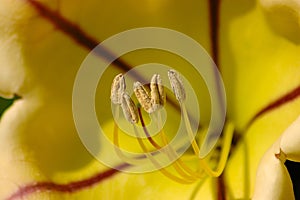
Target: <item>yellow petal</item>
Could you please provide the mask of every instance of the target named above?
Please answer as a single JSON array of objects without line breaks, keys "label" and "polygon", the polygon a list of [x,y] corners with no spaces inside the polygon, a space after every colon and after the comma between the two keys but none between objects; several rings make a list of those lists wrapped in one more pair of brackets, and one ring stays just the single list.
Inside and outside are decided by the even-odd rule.
[{"label": "yellow petal", "polygon": [[280,147],[285,154],[287,155],[287,159],[298,162],[300,162],[300,141],[299,137],[300,133],[300,117],[298,117],[298,119],[294,121],[282,135],[280,145]]},{"label": "yellow petal", "polygon": [[276,200],[291,199],[291,200],[295,199],[293,191],[293,186],[288,172],[283,162],[276,157],[274,151],[276,147],[272,146],[266,153],[263,157],[259,165],[256,177],[255,189],[254,191],[253,200]]}]

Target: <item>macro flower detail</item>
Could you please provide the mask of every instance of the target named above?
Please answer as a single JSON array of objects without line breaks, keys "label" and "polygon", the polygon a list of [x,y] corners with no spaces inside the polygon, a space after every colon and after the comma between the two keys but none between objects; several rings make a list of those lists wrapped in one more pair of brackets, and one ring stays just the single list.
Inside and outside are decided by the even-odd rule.
[{"label": "macro flower detail", "polygon": [[144,87],[140,82],[135,82],[134,85],[134,91],[137,98],[143,108],[149,113],[155,112],[154,111],[153,99],[155,96],[152,97],[152,94],[150,98],[150,96],[146,89]]},{"label": "macro flower detail", "polygon": [[122,74],[119,74],[114,78],[111,89],[111,99],[112,103],[117,104],[121,104],[123,99],[123,94],[125,91],[126,87],[124,78]]},{"label": "macro flower detail", "polygon": [[181,79],[176,71],[172,70],[169,70],[168,73],[168,75],[172,88],[177,100],[181,103],[185,100],[186,96],[185,90]]},{"label": "macro flower detail", "polygon": [[[203,179],[205,178],[205,173],[210,176],[216,177],[220,175],[224,169],[229,152],[233,131],[233,126],[231,125],[227,126],[223,143],[222,152],[220,155],[220,161],[215,171],[209,164],[211,158],[207,155],[204,159],[199,157],[199,165],[194,169],[190,167],[181,160],[181,156],[177,154],[178,149],[174,149],[169,143],[170,140],[164,130],[162,123],[162,119],[160,108],[165,105],[166,97],[163,84],[159,74],[154,74],[151,79],[150,86],[150,96],[145,87],[139,82],[135,82],[133,87],[135,95],[142,108],[153,116],[153,123],[157,124],[159,131],[161,143],[156,142],[149,132],[145,124],[140,107],[137,115],[137,108],[129,95],[124,90],[123,92],[121,104],[125,119],[129,122],[133,124],[133,129],[138,143],[146,156],[157,169],[164,175],[174,181],[184,184],[190,184],[196,181],[198,178]],[[172,69],[167,72],[168,74],[169,80],[175,96],[178,101],[179,101],[185,126],[186,135],[189,139],[190,145],[191,143],[197,158],[200,154],[200,149],[196,140],[197,133],[193,133],[190,122],[188,113],[184,103],[186,96],[185,88],[178,72]],[[145,144],[145,141],[142,140],[142,135],[135,125],[140,120],[143,128],[144,135],[146,136],[148,141],[157,152],[158,154],[163,153],[171,160],[171,164],[174,168],[177,175],[169,171],[160,165],[156,157],[155,153],[151,152]],[[118,126],[115,122],[114,137],[113,139],[117,155],[125,162],[132,165],[138,165],[143,158],[139,157],[133,158],[125,155],[120,148],[119,139]],[[111,91],[111,96],[118,96],[119,90],[119,84],[116,84],[116,80],[119,80],[122,75],[118,74],[113,81]],[[116,116],[115,120],[119,120],[119,111],[117,106],[114,116]],[[125,79],[122,78],[122,84],[125,84]],[[113,98],[111,98],[113,104]]]},{"label": "macro flower detail", "polygon": [[284,164],[287,159],[295,161],[300,163],[300,148],[299,143],[300,141],[298,136],[300,132],[300,115],[283,133],[280,137],[265,154],[261,161],[257,171],[255,191],[254,192],[253,200],[274,199],[295,199],[293,192],[293,187],[290,176]]},{"label": "macro flower detail", "polygon": [[[88,0],[81,3],[65,0],[0,0],[0,108],[1,112],[0,131],[0,199],[10,200],[27,199],[71,199],[153,200],[159,199],[220,200],[243,199],[299,199],[299,121],[300,105],[300,44],[300,4],[298,0],[208,0],[176,1],[142,0],[106,1]],[[188,60],[171,52],[149,49],[136,49],[117,58],[120,43],[115,43],[111,46],[100,46],[94,53],[94,59],[90,64],[114,60],[98,81],[94,98],[94,106],[89,107],[95,114],[107,140],[111,141],[112,149],[99,144],[99,129],[90,129],[91,117],[85,117],[86,127],[85,137],[89,137],[94,150],[99,156],[107,152],[107,159],[112,161],[108,167],[91,154],[79,138],[72,109],[74,81],[82,63],[90,52],[106,39],[128,30],[143,27],[161,27],[183,33],[202,46],[212,58],[222,76],[226,91],[226,120],[224,129],[213,151],[205,159],[199,156],[211,117],[211,100],[202,76],[196,74]],[[139,74],[138,68],[146,63],[160,63],[171,68],[175,90],[168,84],[168,73],[149,69],[149,73]],[[194,117],[196,108],[192,109],[189,101],[191,88],[186,80],[190,82],[200,106],[201,118],[195,122]],[[181,125],[182,142],[172,146],[176,130]],[[183,50],[185,45],[176,39],[170,44]],[[137,36],[135,41],[122,44],[133,46],[141,42]],[[140,173],[129,173],[136,166],[142,166]],[[211,62],[202,63],[203,69],[211,69]],[[192,49],[185,50],[197,57],[202,57]],[[148,166],[158,169],[142,173]],[[184,144],[191,145],[184,151],[179,147]],[[127,82],[135,87],[125,87],[125,76]],[[93,90],[82,84],[83,90]],[[171,36],[165,35],[161,43]],[[87,83],[94,74],[89,74]],[[99,72],[102,67],[94,66]],[[139,90],[136,96],[134,89]]]},{"label": "macro flower detail", "polygon": [[124,115],[127,121],[131,122],[132,123],[138,123],[138,114],[137,109],[134,103],[130,97],[125,91],[122,96],[121,105]]},{"label": "macro flower detail", "polygon": [[153,110],[157,110],[158,109],[165,104],[166,100],[166,95],[164,89],[164,87],[162,83],[162,80],[159,74],[154,74],[151,80],[150,84],[151,96],[151,100],[154,108],[153,109]]}]

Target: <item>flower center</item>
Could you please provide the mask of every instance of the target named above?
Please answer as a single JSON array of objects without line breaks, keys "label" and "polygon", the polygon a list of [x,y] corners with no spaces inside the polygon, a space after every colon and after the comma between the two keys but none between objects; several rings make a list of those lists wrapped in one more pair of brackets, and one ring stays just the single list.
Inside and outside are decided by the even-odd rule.
[{"label": "flower center", "polygon": [[[119,158],[125,162],[132,165],[137,165],[141,164],[143,159],[147,159],[165,176],[177,182],[185,184],[192,183],[199,179],[203,179],[207,175],[214,177],[218,177],[223,171],[229,154],[233,131],[233,125],[229,122],[224,131],[224,135],[222,143],[222,150],[219,156],[220,158],[215,169],[208,164],[213,160],[212,153],[203,158],[200,157],[199,141],[196,140],[197,136],[193,131],[185,103],[186,97],[186,93],[184,85],[178,72],[174,70],[168,70],[168,76],[172,89],[181,109],[181,117],[184,122],[184,129],[186,138],[188,138],[189,144],[192,148],[194,154],[193,158],[197,160],[197,168],[192,168],[186,163],[178,152],[180,148],[172,147],[170,139],[167,135],[162,122],[162,109],[166,102],[166,96],[160,75],[154,74],[150,83],[150,92],[139,82],[135,82],[133,87],[134,93],[139,103],[137,106],[125,90],[125,80],[122,74],[117,75],[113,81],[111,91],[111,101],[116,107],[114,115],[116,120],[120,120],[120,108],[122,109],[124,117],[133,127],[134,134],[137,142],[142,151],[144,156],[133,157],[127,156],[125,152],[121,149],[119,142],[119,127],[115,121],[113,133],[113,142],[115,146],[115,151]],[[141,108],[142,108],[153,117],[153,122],[157,127],[159,132],[155,138],[150,133],[145,123]],[[171,162],[171,166],[163,167],[157,155],[164,154]],[[139,122],[141,123],[142,131],[137,128]],[[173,170],[169,169],[173,166]]]}]

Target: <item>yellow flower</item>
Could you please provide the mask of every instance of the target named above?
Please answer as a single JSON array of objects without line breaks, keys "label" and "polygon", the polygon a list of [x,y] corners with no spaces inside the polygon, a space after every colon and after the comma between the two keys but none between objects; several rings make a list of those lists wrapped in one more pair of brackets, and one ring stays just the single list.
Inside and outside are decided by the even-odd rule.
[{"label": "yellow flower", "polygon": [[[263,0],[259,1],[251,0],[198,1],[194,0],[190,2],[165,0],[151,0],[102,1],[90,0],[83,2],[70,1],[0,0],[0,96],[9,99],[13,98],[13,104],[4,111],[0,124],[0,199],[8,199],[97,199],[221,199],[225,196],[229,199],[248,199],[253,196],[255,177],[259,162],[263,155],[300,113],[300,78],[300,46],[300,3],[296,0]],[[227,120],[234,123],[234,140],[228,162],[222,177],[199,179],[192,184],[183,184],[175,182],[158,171],[141,174],[130,174],[111,169],[98,162],[85,148],[79,138],[73,121],[72,104],[72,90],[77,71],[89,52],[99,43],[113,35],[129,29],[148,26],[169,28],[183,33],[199,42],[212,56],[220,70],[225,84],[227,100]],[[210,105],[209,95],[201,91],[206,91],[205,86],[190,68],[185,60],[166,52],[146,49],[125,54],[107,70],[99,83],[106,86],[96,93],[96,110],[100,122],[109,133],[113,128],[112,114],[110,108],[110,88],[113,77],[131,66],[152,62],[162,63],[178,70],[194,85],[199,83],[196,94],[202,105]],[[201,124],[204,128],[209,122],[210,106],[201,107]],[[181,158],[189,167],[196,168],[196,164],[189,151]],[[119,141],[132,150],[137,150],[125,137]],[[177,114],[171,109],[170,119]],[[106,150],[97,146],[99,152]],[[167,128],[167,132],[172,132],[172,128]]]}]

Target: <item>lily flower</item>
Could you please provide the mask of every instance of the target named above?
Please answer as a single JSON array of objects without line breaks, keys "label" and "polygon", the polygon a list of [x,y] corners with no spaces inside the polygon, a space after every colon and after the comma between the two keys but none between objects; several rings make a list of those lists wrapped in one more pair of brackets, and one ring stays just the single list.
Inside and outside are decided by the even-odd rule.
[{"label": "lily flower", "polygon": [[[294,175],[289,173],[286,166],[299,162],[299,150],[300,80],[300,2],[296,0],[194,0],[190,1],[152,0],[97,1],[89,0],[82,2],[67,0],[0,0],[0,110],[2,114],[0,124],[0,199],[219,199],[270,199],[299,198],[299,181],[294,181]],[[204,78],[197,74],[188,61],[169,52],[152,49],[136,50],[115,58],[115,52],[105,46],[98,46],[101,42],[121,32],[140,27],[162,27],[182,33],[196,41],[210,54],[222,77],[226,92],[226,119],[223,131],[215,146],[203,157],[201,144],[205,144],[211,113],[211,101]],[[99,145],[99,132],[91,128],[91,118],[84,116],[86,135],[91,142],[93,152],[105,155],[113,167],[101,162],[84,146],[77,129],[72,108],[74,87],[80,66],[96,46],[95,58],[104,61],[115,60],[104,72],[96,87],[95,107],[91,106],[106,137],[117,149]],[[189,147],[181,152],[181,146],[166,147],[174,136],[174,132],[182,118],[185,127],[183,141],[191,142]],[[149,73],[140,74],[137,66],[154,62],[169,66],[169,74]],[[185,102],[193,95],[199,102],[202,117],[194,123],[193,118],[197,113]],[[134,173],[134,166],[151,166],[151,169]],[[171,88],[163,87],[169,80]],[[174,46],[185,46],[174,41]],[[131,156],[130,151],[142,156]],[[160,154],[165,159],[157,159]],[[163,121],[165,111],[167,119]],[[152,132],[159,129],[156,135]]]}]

